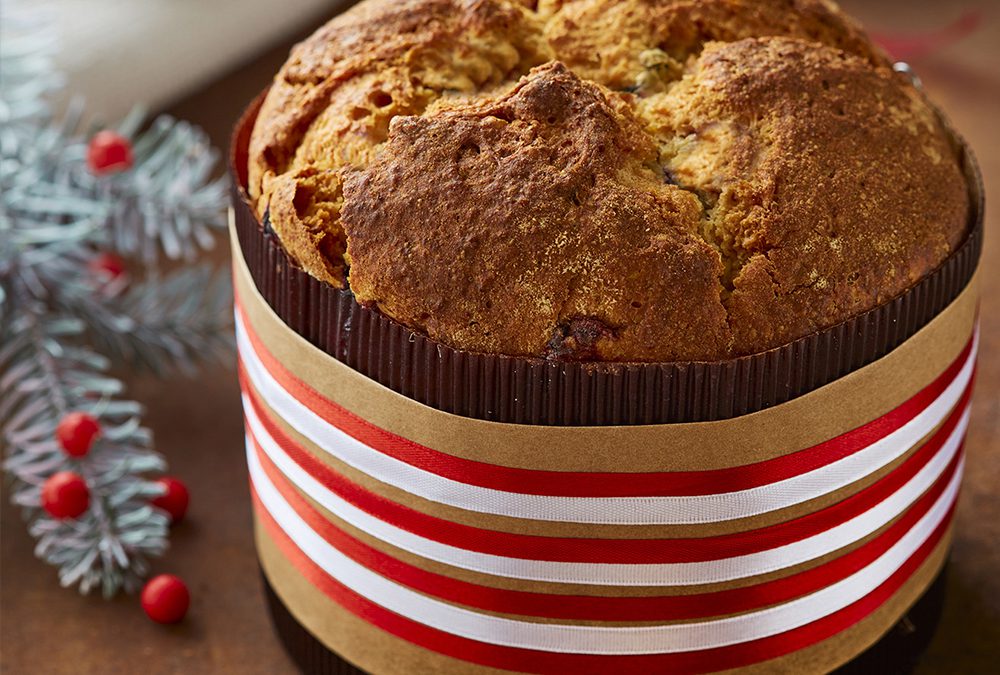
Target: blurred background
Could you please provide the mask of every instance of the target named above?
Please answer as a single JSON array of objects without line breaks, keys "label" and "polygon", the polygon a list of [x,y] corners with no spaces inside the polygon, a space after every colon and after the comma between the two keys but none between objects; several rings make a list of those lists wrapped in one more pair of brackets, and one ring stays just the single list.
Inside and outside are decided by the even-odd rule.
[{"label": "blurred background", "polygon": [[[147,404],[146,424],[155,432],[157,449],[168,458],[171,473],[184,479],[191,492],[190,515],[171,532],[171,551],[153,562],[153,572],[170,571],[186,579],[194,602],[185,622],[165,628],[144,620],[135,598],[122,595],[108,602],[59,588],[54,570],[34,559],[33,542],[5,494],[0,507],[0,671],[7,673],[282,673],[294,670],[273,634],[264,606],[253,549],[237,379],[230,360],[202,369],[195,378],[179,376],[163,379],[121,372],[130,396]],[[32,0],[31,5],[50,16],[58,46],[54,57],[67,78],[62,103],[75,93],[86,97],[88,116],[113,122],[139,103],[202,127],[215,148],[227,149],[230,129],[244,106],[267,84],[294,43],[351,2],[312,0]],[[845,0],[841,5],[858,19],[898,58],[910,62],[929,93],[978,155],[987,187],[986,284],[999,281],[1000,249],[994,214],[1000,201],[1000,1],[976,0],[962,2]],[[982,354],[968,443],[967,478],[959,509],[957,537],[949,571],[949,594],[943,622],[919,672],[927,674],[999,672],[1000,648],[1000,299],[987,289],[982,306]],[[229,261],[223,234],[216,232],[217,245],[207,258],[221,268]]]}]

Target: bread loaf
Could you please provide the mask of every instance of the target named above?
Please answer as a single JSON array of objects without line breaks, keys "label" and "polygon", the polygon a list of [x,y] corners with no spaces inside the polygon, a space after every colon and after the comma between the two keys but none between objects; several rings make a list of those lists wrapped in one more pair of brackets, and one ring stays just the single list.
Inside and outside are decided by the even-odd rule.
[{"label": "bread loaf", "polygon": [[648,361],[714,360],[764,351],[849,318],[899,294],[938,266],[964,238],[970,202],[955,148],[929,103],[850,20],[829,2],[814,0],[747,2],[732,0],[541,0],[367,0],[329,23],[297,48],[277,76],[258,117],[249,148],[249,194],[294,261],[313,276],[354,293],[356,299],[445,344],[470,351],[561,359]]}]

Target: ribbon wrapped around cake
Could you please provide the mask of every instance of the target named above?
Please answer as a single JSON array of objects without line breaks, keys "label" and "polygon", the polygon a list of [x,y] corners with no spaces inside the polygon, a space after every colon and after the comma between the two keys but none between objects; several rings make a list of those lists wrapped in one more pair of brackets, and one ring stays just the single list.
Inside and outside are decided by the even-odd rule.
[{"label": "ribbon wrapped around cake", "polygon": [[[823,672],[849,662],[882,638],[927,591],[946,561],[963,464],[963,445],[975,372],[978,262],[982,225],[981,185],[966,151],[967,175],[978,213],[968,240],[935,272],[897,299],[850,321],[768,353],[717,364],[569,364],[464,354],[421,337],[295,268],[267,228],[258,223],[238,186],[234,199],[233,246],[237,336],[258,551],[267,584],[280,606],[323,648],[368,672],[694,673],[743,669],[747,672]],[[241,187],[247,138],[255,114],[253,106],[238,128],[234,144],[235,179]]]}]

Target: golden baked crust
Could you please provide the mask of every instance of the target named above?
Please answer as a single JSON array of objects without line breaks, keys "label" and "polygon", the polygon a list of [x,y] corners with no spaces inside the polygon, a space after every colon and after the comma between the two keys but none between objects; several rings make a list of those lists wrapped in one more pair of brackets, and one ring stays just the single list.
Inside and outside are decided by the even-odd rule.
[{"label": "golden baked crust", "polygon": [[351,288],[360,300],[371,300],[406,324],[476,351],[534,355],[554,351],[562,355],[619,360],[689,358],[689,336],[698,334],[701,347],[711,356],[724,353],[726,323],[718,292],[719,256],[697,233],[702,207],[696,195],[665,183],[657,162],[657,148],[626,100],[594,84],[583,82],[560,63],[541,66],[498,100],[482,100],[432,116],[398,118],[393,122],[388,145],[367,171],[348,176],[344,211],[351,261]]},{"label": "golden baked crust", "polygon": [[298,46],[276,80],[255,125],[250,152],[250,193],[292,257],[309,273],[340,288],[348,281],[357,299],[453,347],[495,353],[625,361],[710,360],[765,350],[850,317],[900,293],[939,264],[964,236],[969,200],[955,153],[930,106],[834,5],[818,0],[743,2],[732,0],[543,0],[539,3],[488,0],[367,0]]},{"label": "golden baked crust", "polygon": [[775,38],[708,44],[692,70],[667,93],[643,100],[644,113],[661,145],[661,161],[676,181],[695,191],[705,202],[704,237],[718,245],[724,261],[723,292],[736,355],[761,351],[854,316],[898,295],[932,270],[964,239],[969,208],[967,188],[953,149],[936,116],[920,94],[889,69],[873,69],[859,59],[796,40]]}]

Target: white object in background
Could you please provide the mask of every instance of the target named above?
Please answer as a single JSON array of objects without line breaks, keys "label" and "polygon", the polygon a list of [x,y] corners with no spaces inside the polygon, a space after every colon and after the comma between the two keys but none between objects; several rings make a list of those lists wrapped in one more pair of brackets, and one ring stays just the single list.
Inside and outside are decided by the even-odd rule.
[{"label": "white object in background", "polygon": [[68,78],[67,94],[85,96],[90,115],[109,122],[120,118],[139,102],[153,111],[203,86],[287,37],[334,16],[352,3],[348,0],[133,0],[31,0],[30,6],[49,15],[57,32],[59,47],[56,63]]}]

